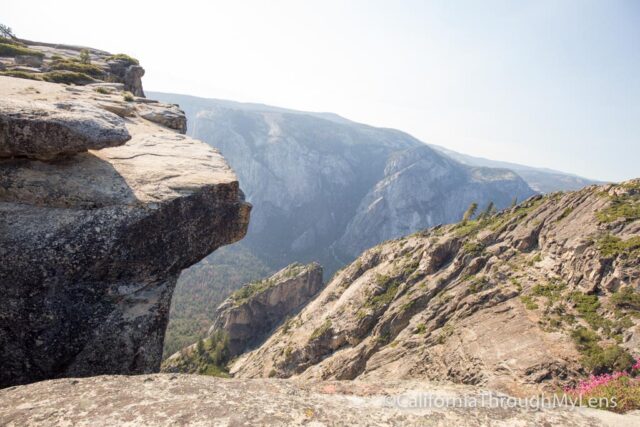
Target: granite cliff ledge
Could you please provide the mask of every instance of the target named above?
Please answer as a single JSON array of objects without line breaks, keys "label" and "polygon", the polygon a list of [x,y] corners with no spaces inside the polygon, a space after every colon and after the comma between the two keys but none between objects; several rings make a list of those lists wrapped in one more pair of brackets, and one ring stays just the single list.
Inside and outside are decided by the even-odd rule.
[{"label": "granite cliff ledge", "polygon": [[[246,234],[251,206],[245,201],[236,176],[219,153],[203,143],[183,135],[185,124],[184,114],[175,106],[126,95],[122,84],[104,83],[79,87],[0,76],[0,101],[3,105],[0,131],[8,142],[15,133],[22,135],[35,151],[15,152],[9,143],[0,156],[0,365],[0,387],[68,376],[147,373],[159,370],[171,296],[179,273],[219,247],[239,240]],[[94,133],[109,142],[104,149],[94,151],[89,131],[74,140],[71,123],[89,123]],[[33,115],[36,120],[16,123],[16,115],[6,114],[18,100],[22,113],[30,108],[48,112]],[[38,134],[39,129],[51,129],[53,123],[70,139],[57,141]],[[96,109],[109,126],[96,125]],[[38,149],[53,149],[47,155],[38,156]],[[108,132],[117,132],[117,138],[110,140]]]}]

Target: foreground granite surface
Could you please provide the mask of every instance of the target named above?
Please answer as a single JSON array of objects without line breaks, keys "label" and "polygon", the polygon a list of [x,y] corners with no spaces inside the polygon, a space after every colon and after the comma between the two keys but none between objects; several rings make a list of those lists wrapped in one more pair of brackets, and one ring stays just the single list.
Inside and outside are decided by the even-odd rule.
[{"label": "foreground granite surface", "polygon": [[[271,379],[239,380],[194,375],[157,374],[136,376],[104,376],[80,379],[60,379],[0,390],[0,424],[10,426],[52,425],[96,426],[119,425],[136,426],[181,425],[208,426],[304,425],[319,426],[346,425],[388,426],[399,425],[458,426],[539,426],[543,425],[582,426],[631,426],[640,424],[640,414],[620,415],[599,410],[562,408],[550,409],[481,407],[471,408],[452,407],[442,408],[405,408],[413,401],[427,401],[427,396],[433,396],[434,406],[439,406],[437,398],[471,402],[483,397],[483,390],[475,387],[412,382],[318,382],[310,383]],[[504,396],[493,393],[492,397]]]},{"label": "foreground granite surface", "polygon": [[[74,119],[88,126],[98,109],[131,137],[124,145],[57,157],[42,162],[35,156],[0,159],[0,366],[0,387],[59,377],[157,372],[160,366],[163,341],[173,289],[181,270],[195,263],[219,247],[243,238],[248,225],[250,205],[245,202],[236,177],[219,153],[205,144],[184,135],[184,115],[177,107],[141,98],[126,99],[119,84],[105,84],[76,87],[0,76],[0,100],[20,100],[20,112],[30,108],[55,110],[71,104],[91,106],[92,117],[74,109]],[[31,132],[30,141],[45,141],[48,135],[36,135],[50,127],[29,125],[18,129],[24,133]],[[44,114],[42,120],[58,120],[59,126],[67,126],[53,114]]]}]

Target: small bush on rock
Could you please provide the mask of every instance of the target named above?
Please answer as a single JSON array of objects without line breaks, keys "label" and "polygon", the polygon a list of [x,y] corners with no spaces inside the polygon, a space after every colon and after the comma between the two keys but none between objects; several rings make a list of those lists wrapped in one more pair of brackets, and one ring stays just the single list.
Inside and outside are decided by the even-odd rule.
[{"label": "small bush on rock", "polygon": [[14,44],[0,43],[0,57],[15,57],[21,55],[34,56],[42,58],[44,54],[38,51],[34,50]]},{"label": "small bush on rock", "polygon": [[124,54],[116,54],[110,56],[105,59],[107,61],[122,61],[127,63],[131,65],[139,65],[139,61],[136,59],[128,55]]}]

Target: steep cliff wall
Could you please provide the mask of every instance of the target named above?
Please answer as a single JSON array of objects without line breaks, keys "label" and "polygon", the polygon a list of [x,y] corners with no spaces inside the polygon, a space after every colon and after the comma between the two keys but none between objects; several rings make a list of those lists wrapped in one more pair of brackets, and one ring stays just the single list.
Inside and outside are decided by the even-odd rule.
[{"label": "steep cliff wall", "polygon": [[213,334],[217,331],[223,331],[229,336],[229,349],[232,356],[238,355],[252,345],[263,340],[269,332],[289,315],[294,314],[314,297],[323,286],[322,269],[318,264],[313,263],[308,265],[294,264],[285,268],[268,278],[248,285],[237,291],[218,308],[216,314],[216,319],[210,329],[209,334]]},{"label": "steep cliff wall", "polygon": [[236,177],[219,153],[207,145],[175,131],[184,131],[184,115],[176,107],[122,94],[123,84],[106,83],[76,87],[0,76],[0,276],[0,387],[58,377],[153,372],[159,369],[172,292],[180,272],[220,246],[242,239],[248,226],[250,205],[245,202]]},{"label": "steep cliff wall", "polygon": [[[162,363],[162,372],[205,373],[211,363],[217,364],[219,369],[224,369],[225,362],[262,343],[275,328],[290,316],[294,315],[316,295],[323,287],[322,268],[316,262],[307,265],[293,264],[279,271],[270,277],[246,285],[235,292],[217,308],[213,324],[208,332],[209,338],[201,343],[202,348],[198,350],[198,345],[194,344],[174,354]],[[208,358],[205,352],[214,354]]]}]

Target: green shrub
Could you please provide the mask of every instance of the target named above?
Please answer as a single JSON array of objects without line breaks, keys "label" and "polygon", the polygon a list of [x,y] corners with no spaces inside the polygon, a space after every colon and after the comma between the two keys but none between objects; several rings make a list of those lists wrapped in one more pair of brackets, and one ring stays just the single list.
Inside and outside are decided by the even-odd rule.
[{"label": "green shrub", "polygon": [[566,284],[558,281],[552,281],[545,284],[539,284],[535,285],[532,289],[532,294],[536,296],[546,297],[550,303],[554,303],[560,299],[562,292],[566,287]]},{"label": "green shrub", "polygon": [[498,231],[510,221],[515,218],[519,220],[524,218],[542,202],[545,198],[541,198],[536,200],[524,203],[508,211],[504,211],[496,215],[494,206],[490,203],[486,210],[474,220],[463,221],[454,226],[453,230],[458,237],[472,236],[481,230],[487,228],[493,231]]},{"label": "green shrub", "polygon": [[21,55],[34,56],[42,58],[45,55],[41,52],[24,47],[14,44],[0,43],[0,57],[15,57]]},{"label": "green shrub", "polygon": [[539,308],[536,301],[530,296],[528,295],[524,295],[520,297],[520,298],[526,309],[530,310],[534,310]]},{"label": "green shrub", "polygon": [[401,310],[403,312],[410,310],[417,302],[417,300],[415,299],[413,299],[402,305]]},{"label": "green shrub", "polygon": [[0,36],[0,43],[3,44],[7,44],[19,46],[24,46],[24,44],[18,41],[8,37],[2,36]]},{"label": "green shrub", "polygon": [[538,253],[526,262],[527,266],[531,267],[538,263],[542,261],[542,257],[541,253]]},{"label": "green shrub", "polygon": [[600,347],[592,348],[582,364],[594,374],[597,375],[604,373],[610,373],[616,371],[624,371],[630,369],[634,363],[634,359],[627,350],[617,345],[611,345],[603,349]]},{"label": "green shrub", "polygon": [[469,282],[468,288],[470,293],[477,293],[489,283],[488,279],[484,276],[469,275],[463,278],[464,281]]},{"label": "green shrub", "polygon": [[[596,213],[596,216],[599,221],[603,223],[609,223],[623,218],[626,221],[632,221],[640,218],[640,195],[637,191],[630,194],[626,194],[612,197],[610,205],[606,208]],[[636,188],[632,188],[632,190],[637,190]]]},{"label": "green shrub", "polygon": [[296,262],[286,267],[286,268],[283,273],[282,272],[284,278],[291,278],[296,276],[302,272],[302,270],[303,272],[305,267],[303,264],[299,263]]},{"label": "green shrub", "polygon": [[473,256],[478,256],[482,255],[485,249],[485,245],[483,243],[475,241],[468,241],[463,245],[463,249],[464,253],[469,254]]},{"label": "green shrub", "polygon": [[104,76],[104,71],[98,66],[86,63],[82,63],[77,61],[67,60],[56,60],[48,67],[52,70],[63,70],[81,73],[83,73],[90,76],[99,78]]},{"label": "green shrub", "polygon": [[229,349],[228,351],[229,337],[224,331],[218,330],[205,339],[199,338],[193,350],[192,348],[180,350],[180,356],[177,360],[165,361],[171,366],[178,369],[181,372],[224,377],[229,377],[227,369],[227,365],[230,359]]},{"label": "green shrub", "polygon": [[376,342],[379,344],[384,345],[390,342],[391,338],[391,336],[389,332],[388,331],[383,333],[376,338]]},{"label": "green shrub", "polygon": [[204,375],[222,378],[230,378],[231,376],[228,371],[224,368],[213,364],[208,364],[202,369],[197,373]]},{"label": "green shrub", "polygon": [[598,345],[598,335],[593,331],[583,327],[580,327],[573,331],[571,335],[577,348],[579,352],[583,353],[593,347]]},{"label": "green shrub", "polygon": [[398,290],[400,284],[397,279],[393,279],[385,275],[376,274],[376,285],[382,288],[383,292],[369,299],[366,305],[375,309],[378,309],[391,303],[393,300]]},{"label": "green shrub", "polygon": [[588,295],[578,291],[574,291],[569,296],[570,300],[576,305],[576,309],[581,317],[595,330],[602,328],[609,334],[612,325],[610,320],[604,318],[597,313],[600,306],[599,298],[595,295]]},{"label": "green shrub", "polygon": [[91,63],[91,59],[89,50],[87,49],[82,49],[80,53],[80,57],[79,58],[81,63],[85,64],[89,64]]},{"label": "green shrub", "polygon": [[[123,97],[124,101],[129,102],[133,102],[135,99],[134,95],[130,92],[126,91],[123,93]],[[263,280],[262,282],[264,282]]]},{"label": "green shrub", "polygon": [[105,59],[107,61],[113,61],[117,60],[119,61],[123,61],[131,65],[139,65],[139,61],[136,59],[128,55],[124,54],[116,54],[110,56]]},{"label": "green shrub", "polygon": [[567,207],[557,219],[557,221],[560,221],[564,219],[570,215],[573,211],[574,209],[573,207],[569,207],[568,209]]},{"label": "green shrub", "polygon": [[476,233],[484,227],[484,221],[478,220],[468,220],[470,221],[462,222],[458,223],[454,228],[455,232],[455,235],[459,237],[463,237],[472,235]]},{"label": "green shrub", "polygon": [[7,71],[2,71],[1,70],[0,75],[10,77],[26,79],[35,80],[42,80],[42,78],[40,74],[36,73],[32,73],[20,71],[13,70],[9,70]]},{"label": "green shrub", "polygon": [[78,72],[66,71],[59,70],[61,71],[52,71],[41,74],[43,80],[48,82],[57,83],[83,85],[88,84],[94,82],[94,79],[86,74]]},{"label": "green shrub", "polygon": [[426,326],[424,323],[420,323],[418,324],[417,324],[415,329],[414,332],[416,334],[422,334],[426,333]]},{"label": "green shrub", "polygon": [[310,337],[310,340],[314,340],[322,336],[328,331],[332,328],[332,323],[330,319],[326,319],[321,326],[320,326],[314,330]]},{"label": "green shrub", "polygon": [[522,285],[519,280],[513,277],[510,277],[509,280],[511,283],[511,284],[515,286],[517,291],[519,292],[523,290]]},{"label": "green shrub", "polygon": [[631,288],[627,287],[622,289],[615,293],[611,295],[611,301],[613,305],[619,308],[640,311],[640,295]]},{"label": "green shrub", "polygon": [[640,236],[635,236],[625,240],[619,238],[610,234],[607,234],[596,240],[597,248],[604,257],[612,257],[624,256],[630,258],[635,258],[640,257]]},{"label": "green shrub", "polygon": [[583,327],[580,327],[573,331],[571,335],[574,342],[578,350],[583,356],[581,362],[584,367],[592,373],[596,375],[618,371],[623,371],[631,368],[635,361],[628,351],[617,345],[611,345],[603,349],[599,344],[598,336],[595,332]]}]

